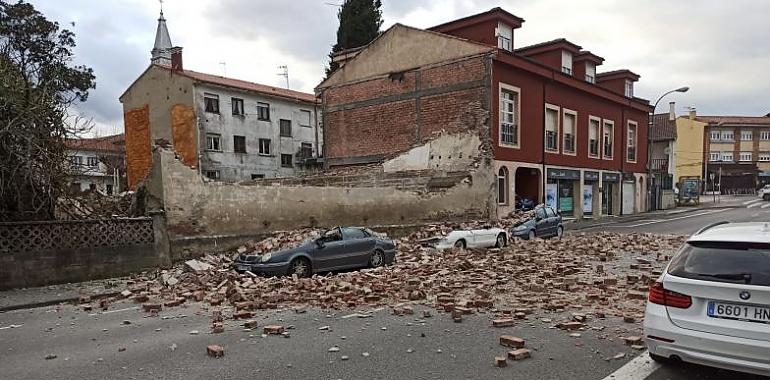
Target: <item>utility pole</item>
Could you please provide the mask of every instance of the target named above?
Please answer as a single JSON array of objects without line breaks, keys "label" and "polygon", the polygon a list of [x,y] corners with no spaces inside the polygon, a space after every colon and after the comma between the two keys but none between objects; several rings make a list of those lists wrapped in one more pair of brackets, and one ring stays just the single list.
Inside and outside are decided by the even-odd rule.
[{"label": "utility pole", "polygon": [[276,75],[285,77],[286,81],[286,88],[288,89],[290,88],[289,81],[289,77],[288,66],[286,65],[282,65],[278,66],[278,70],[283,70]]}]

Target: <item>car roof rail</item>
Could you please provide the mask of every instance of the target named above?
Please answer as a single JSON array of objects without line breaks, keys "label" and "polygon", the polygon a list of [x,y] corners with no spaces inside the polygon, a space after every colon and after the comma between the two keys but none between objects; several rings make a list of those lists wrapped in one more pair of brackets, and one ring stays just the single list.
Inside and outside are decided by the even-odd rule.
[{"label": "car roof rail", "polygon": [[698,235],[712,228],[721,225],[728,224],[731,222],[727,221],[721,221],[719,222],[713,223],[703,227],[697,231],[694,235]]}]

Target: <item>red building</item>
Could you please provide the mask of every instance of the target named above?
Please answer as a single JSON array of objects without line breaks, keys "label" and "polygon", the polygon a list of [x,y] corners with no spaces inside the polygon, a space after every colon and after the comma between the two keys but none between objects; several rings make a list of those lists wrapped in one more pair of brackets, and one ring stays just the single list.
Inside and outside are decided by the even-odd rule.
[{"label": "red building", "polygon": [[[348,51],[342,59],[343,66],[319,86],[318,91],[324,99],[324,121],[329,165],[343,165],[383,160],[443,133],[456,133],[472,126],[468,115],[478,115],[479,109],[487,112],[488,120],[475,127],[490,138],[497,184],[498,214],[506,213],[514,207],[516,197],[525,197],[554,205],[567,215],[577,217],[635,213],[645,209],[648,115],[651,109],[648,101],[633,96],[633,86],[640,76],[627,70],[600,73],[597,69],[604,59],[563,38],[522,48],[515,48],[515,31],[525,21],[497,7],[489,11],[436,26],[426,31],[396,25],[366,47],[355,52]],[[378,139],[367,145],[361,130],[373,130]],[[443,118],[435,119],[436,107]]]}]

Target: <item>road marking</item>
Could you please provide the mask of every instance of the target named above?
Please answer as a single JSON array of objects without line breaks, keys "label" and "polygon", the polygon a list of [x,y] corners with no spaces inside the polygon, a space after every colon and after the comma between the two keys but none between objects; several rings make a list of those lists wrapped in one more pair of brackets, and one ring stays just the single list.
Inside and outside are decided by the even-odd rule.
[{"label": "road marking", "polygon": [[699,213],[693,214],[677,217],[665,219],[646,220],[632,225],[614,226],[610,227],[623,228],[633,228],[652,224],[661,223],[695,217],[700,216],[708,215],[712,214],[726,211],[728,209],[714,209],[716,210],[707,211]]},{"label": "road marking", "polygon": [[0,327],[0,331],[1,330],[16,328],[21,327],[24,325],[17,325],[11,324],[11,325],[4,327]]},{"label": "road marking", "polygon": [[747,208],[751,208],[761,206],[763,206],[759,203],[752,203],[747,206]]},{"label": "road marking", "polygon": [[138,309],[140,308],[137,306],[133,307],[132,307],[121,309],[111,310],[102,312],[101,314],[107,314],[119,312]]},{"label": "road marking", "polygon": [[761,206],[759,207],[763,209],[770,207],[770,203],[766,203]]},{"label": "road marking", "polygon": [[667,215],[672,215],[687,212],[692,211],[690,210],[685,209],[681,209],[679,210],[675,210],[666,212]]},{"label": "road marking", "polygon": [[644,380],[658,369],[661,365],[650,358],[647,352],[645,352],[623,366],[613,373],[604,378],[603,380]]},{"label": "road marking", "polygon": [[741,204],[746,205],[753,203],[754,203],[762,201],[762,199],[756,199],[752,200],[746,201]]}]

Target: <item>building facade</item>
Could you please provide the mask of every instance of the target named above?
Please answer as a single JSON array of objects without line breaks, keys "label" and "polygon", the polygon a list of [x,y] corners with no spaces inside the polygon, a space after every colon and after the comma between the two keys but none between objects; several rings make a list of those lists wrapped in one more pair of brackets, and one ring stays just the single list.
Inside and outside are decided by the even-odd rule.
[{"label": "building facade", "polygon": [[117,194],[125,190],[125,141],[123,133],[117,135],[94,138],[72,139],[66,140],[66,145],[68,149],[68,155],[71,163],[69,177],[69,189],[71,193],[88,192],[99,192],[105,195],[112,195]]},{"label": "building facade", "polygon": [[[603,59],[564,39],[518,49],[514,45],[514,32],[525,21],[499,8],[488,11],[423,30],[397,24],[363,49],[346,53],[341,68],[316,88],[323,100],[324,124],[328,139],[326,157],[328,165],[347,165],[382,160],[439,135],[452,135],[476,118],[488,118],[479,138],[491,140],[491,151],[480,153],[492,160],[497,182],[497,215],[504,215],[514,209],[517,198],[529,198],[559,208],[565,216],[578,217],[627,214],[645,210],[646,194],[647,133],[649,102],[633,97],[633,85],[640,77],[627,70],[596,73]],[[467,156],[456,150],[441,150],[442,154],[428,150],[423,161],[428,167],[451,166],[453,162]],[[374,136],[364,143],[362,136]]]},{"label": "building facade", "polygon": [[134,186],[147,176],[151,167],[153,143],[162,142],[170,143],[180,159],[187,165],[195,168],[208,179],[232,182],[255,179],[292,176],[315,167],[322,152],[323,136],[319,127],[318,106],[315,95],[184,69],[181,48],[171,46],[165,19],[161,13],[150,66],[133,82],[120,98],[124,111],[129,186]]},{"label": "building facade", "polygon": [[674,180],[676,168],[676,159],[677,133],[676,122],[675,103],[671,101],[669,113],[653,115],[652,126],[650,132],[650,170],[653,176],[651,179],[651,196],[652,204],[650,205],[652,210],[672,208],[676,206],[676,201],[674,191]]}]

